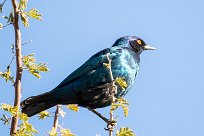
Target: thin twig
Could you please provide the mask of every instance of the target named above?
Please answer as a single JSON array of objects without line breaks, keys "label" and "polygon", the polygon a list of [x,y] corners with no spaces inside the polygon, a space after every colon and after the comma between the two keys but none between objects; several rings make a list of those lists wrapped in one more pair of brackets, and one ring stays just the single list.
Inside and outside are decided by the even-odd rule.
[{"label": "thin twig", "polygon": [[4,28],[14,23],[9,23],[7,24],[2,26],[2,28]]},{"label": "thin twig", "polygon": [[4,2],[2,2],[1,6],[2,4],[2,8],[3,6],[7,0],[4,0]]},{"label": "thin twig", "polygon": [[17,109],[16,114],[17,115],[12,117],[12,121],[11,126],[10,135],[15,135],[17,131],[18,119],[18,114],[20,106],[21,90],[21,85],[22,69],[22,64],[21,57],[22,59],[21,46],[21,33],[19,27],[19,14],[18,1],[16,0],[11,0],[14,12],[14,23],[13,23],[15,34],[15,42],[16,58],[16,72],[15,89],[15,94],[14,107],[18,108]]},{"label": "thin twig", "polygon": [[15,57],[16,56],[13,56],[8,66],[9,67],[10,67]]},{"label": "thin twig", "polygon": [[114,80],[112,73],[111,64],[112,61],[109,57],[107,53],[106,56],[108,60],[108,65],[109,73],[111,80],[112,83]]},{"label": "thin twig", "polygon": [[58,120],[59,114],[59,110],[60,112],[61,105],[57,105],[56,107],[56,111],[55,112],[53,125],[54,133],[58,132],[57,131],[58,123],[59,118]]},{"label": "thin twig", "polygon": [[[108,60],[108,65],[109,73],[112,84],[112,88],[111,92],[112,90],[111,95],[112,99],[112,103],[116,101],[115,100],[114,94],[115,94],[117,90],[117,86],[115,84],[112,72],[111,65],[111,61],[112,61],[109,57],[107,53],[106,56]],[[114,128],[115,127],[111,125],[113,124],[108,124],[109,126],[108,125],[109,129],[108,127],[109,131],[109,136],[112,136],[113,134]],[[110,118],[109,122],[112,123],[114,121],[113,116],[113,112],[114,111],[110,110]]]},{"label": "thin twig", "polygon": [[92,112],[94,113],[108,124],[109,124],[109,120],[102,115],[100,113],[93,109],[87,106],[86,108]]},{"label": "thin twig", "polygon": [[32,43],[32,40],[28,41],[25,42],[21,44],[24,45]]}]

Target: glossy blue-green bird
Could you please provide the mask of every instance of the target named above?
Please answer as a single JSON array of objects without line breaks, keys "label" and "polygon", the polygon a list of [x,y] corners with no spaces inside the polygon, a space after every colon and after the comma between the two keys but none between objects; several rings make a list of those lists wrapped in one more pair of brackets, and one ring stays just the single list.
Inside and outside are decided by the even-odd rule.
[{"label": "glossy blue-green bird", "polygon": [[116,98],[123,97],[130,89],[134,81],[139,69],[140,58],[140,54],[145,50],[154,50],[155,48],[147,45],[143,40],[136,36],[126,36],[120,38],[109,48],[107,48],[95,54],[82,65],[61,82],[58,86],[49,92],[36,96],[29,97],[21,103],[22,112],[28,115],[29,117],[58,104],[65,104],[63,105],[72,104],[78,104],[79,106],[86,107],[93,109],[105,107],[110,105],[112,101],[112,94],[110,90],[110,85],[112,82],[109,69],[103,64],[107,64],[111,59],[111,70],[113,79],[120,77],[126,82],[127,86],[124,91],[117,83],[117,90],[114,95]]}]

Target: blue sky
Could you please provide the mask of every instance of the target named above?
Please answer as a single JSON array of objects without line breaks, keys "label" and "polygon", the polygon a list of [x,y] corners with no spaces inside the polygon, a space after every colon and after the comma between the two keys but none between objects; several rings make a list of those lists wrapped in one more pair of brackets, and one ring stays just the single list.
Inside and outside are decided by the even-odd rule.
[{"label": "blue sky", "polygon": [[[91,0],[85,1],[80,0],[72,1],[61,0],[63,1],[35,0],[37,1],[29,1],[28,9],[33,7],[38,9],[43,15],[43,21],[36,21],[29,18],[30,26],[29,30],[21,25],[22,35],[22,43],[31,40],[34,42],[23,47],[23,54],[36,53],[37,62],[47,62],[50,69],[49,73],[42,74],[42,79],[37,79],[25,71],[23,74],[22,85],[23,86],[22,99],[51,90],[73,71],[86,61],[90,57],[97,52],[112,45],[117,38],[127,35],[135,35],[140,37],[147,43],[157,48],[157,51],[147,51],[142,53],[141,58],[141,67],[137,78],[132,89],[125,97],[130,103],[130,109],[128,118],[123,117],[122,109],[115,114],[119,116],[116,130],[123,126],[129,126],[139,136],[204,136],[204,113],[203,106],[204,100],[203,71],[204,67],[203,54],[204,20],[203,16],[204,10],[202,0],[160,0],[148,1],[128,0],[124,1],[112,0],[95,1]],[[107,125],[104,122],[86,109],[80,108],[80,112],[76,113],[63,109],[68,113],[63,120],[63,127],[71,129],[73,133],[79,136],[94,136],[99,133],[102,136],[109,135],[103,128]],[[10,46],[13,42],[13,31],[12,27],[7,27],[0,31],[0,43],[1,47],[0,62],[0,71],[3,71],[9,63],[12,56]],[[1,91],[0,103],[7,103],[12,104],[14,96],[14,91],[11,83],[7,83],[2,79],[0,79],[0,93]],[[53,119],[50,117],[40,122],[35,115],[29,120],[40,133],[37,135],[42,135],[52,127]],[[0,131],[2,135],[8,135],[9,131],[8,127],[0,123]],[[9,12],[11,3],[7,0],[4,10],[5,14]],[[100,112],[107,116],[109,107],[104,109],[99,109]],[[14,64],[11,72],[15,74]],[[2,18],[0,22],[5,23]],[[54,111],[54,108],[49,111]]]}]

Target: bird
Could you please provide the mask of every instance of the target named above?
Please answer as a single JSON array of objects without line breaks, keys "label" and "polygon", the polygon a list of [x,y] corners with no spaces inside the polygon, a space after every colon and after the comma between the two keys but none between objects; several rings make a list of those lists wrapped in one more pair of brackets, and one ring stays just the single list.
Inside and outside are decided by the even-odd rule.
[{"label": "bird", "polygon": [[[112,83],[117,77],[121,77],[123,81],[127,84],[126,88],[122,88],[120,85],[116,84],[118,90],[113,94],[115,98],[119,98],[123,97],[128,93],[132,86],[138,73],[140,65],[140,54],[145,50],[155,50],[156,48],[152,47],[147,44],[140,38],[136,36],[125,36],[116,40],[114,44],[110,47],[102,50],[95,54],[91,57],[83,64],[62,81],[59,85],[50,91],[36,96],[29,97],[23,101],[21,103],[22,112],[26,114],[29,118],[34,115],[52,107],[59,104],[65,105],[72,104],[76,104],[82,107],[88,107],[92,109],[103,108],[111,105],[112,101],[112,92],[110,91],[110,87]],[[103,64],[107,64],[111,61],[111,74],[113,79],[111,79],[110,70]]]}]

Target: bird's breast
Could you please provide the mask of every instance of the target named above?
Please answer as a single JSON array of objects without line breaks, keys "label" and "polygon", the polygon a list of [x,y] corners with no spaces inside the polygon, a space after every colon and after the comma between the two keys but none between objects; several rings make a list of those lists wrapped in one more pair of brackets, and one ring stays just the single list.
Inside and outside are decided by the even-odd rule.
[{"label": "bird's breast", "polygon": [[134,82],[134,81],[139,69],[139,58],[137,58],[128,52],[123,52],[121,56],[116,59],[112,61],[112,70],[114,79],[116,79],[118,77],[122,78],[127,84],[127,88],[124,90],[121,89],[121,88],[118,90],[117,97],[119,97],[123,96],[129,91],[131,87]]}]

